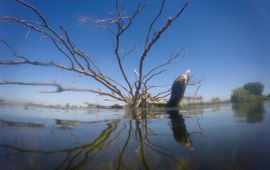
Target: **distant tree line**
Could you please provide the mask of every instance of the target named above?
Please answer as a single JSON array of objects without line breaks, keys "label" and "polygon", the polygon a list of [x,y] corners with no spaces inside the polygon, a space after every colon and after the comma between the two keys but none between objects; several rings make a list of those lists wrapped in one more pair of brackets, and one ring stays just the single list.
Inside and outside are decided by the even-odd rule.
[{"label": "distant tree line", "polygon": [[268,99],[270,95],[266,96],[263,95],[264,86],[262,83],[258,82],[251,82],[246,84],[242,87],[240,87],[233,90],[231,97],[231,101],[234,103],[251,102],[255,102],[262,101]]}]

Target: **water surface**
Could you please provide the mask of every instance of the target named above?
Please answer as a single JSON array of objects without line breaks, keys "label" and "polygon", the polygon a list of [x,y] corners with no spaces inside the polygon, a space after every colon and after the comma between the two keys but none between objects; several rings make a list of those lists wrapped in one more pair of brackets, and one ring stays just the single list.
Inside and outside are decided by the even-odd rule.
[{"label": "water surface", "polygon": [[18,106],[0,106],[0,169],[101,169],[197,169],[241,169],[245,170],[254,169],[270,169],[269,161],[270,157],[270,103],[262,104],[245,104],[233,106],[211,107],[201,110],[182,110],[178,111],[146,110],[142,111],[128,110],[61,110],[30,107],[26,108]]}]

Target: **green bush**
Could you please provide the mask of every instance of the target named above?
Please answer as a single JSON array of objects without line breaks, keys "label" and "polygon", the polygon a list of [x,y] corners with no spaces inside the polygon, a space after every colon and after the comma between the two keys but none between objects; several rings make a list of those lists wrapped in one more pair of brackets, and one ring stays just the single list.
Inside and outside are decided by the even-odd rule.
[{"label": "green bush", "polygon": [[65,108],[70,108],[70,104],[68,103],[66,103],[65,106]]},{"label": "green bush", "polygon": [[234,89],[231,96],[231,101],[234,103],[252,102],[257,102],[265,100],[267,98],[264,96],[262,96],[263,91],[264,87],[264,85],[258,82],[251,82],[246,84],[242,87]]},{"label": "green bush", "polygon": [[261,96],[264,89],[264,85],[262,83],[256,82],[251,82],[246,84],[242,87],[250,93],[256,95]]},{"label": "green bush", "polygon": [[238,88],[234,90],[233,91],[233,92],[231,96],[231,101],[235,103],[250,102],[256,102],[262,100],[262,97],[257,95],[251,94],[250,92],[243,88]]}]

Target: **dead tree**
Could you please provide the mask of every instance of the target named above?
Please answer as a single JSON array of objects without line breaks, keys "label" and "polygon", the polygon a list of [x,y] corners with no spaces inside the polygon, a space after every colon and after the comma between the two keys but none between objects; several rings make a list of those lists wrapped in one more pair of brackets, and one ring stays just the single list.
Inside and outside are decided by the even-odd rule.
[{"label": "dead tree", "polygon": [[9,15],[4,16],[0,16],[0,22],[5,23],[12,23],[16,25],[24,26],[30,30],[34,31],[49,39],[54,46],[69,62],[67,65],[50,61],[47,62],[32,60],[27,56],[22,55],[17,52],[15,48],[5,40],[1,38],[0,39],[1,44],[6,46],[16,58],[15,60],[6,60],[0,59],[0,65],[12,66],[23,65],[27,65],[58,68],[64,70],[78,73],[95,80],[100,83],[102,89],[93,89],[71,88],[65,87],[55,82],[23,82],[4,80],[0,80],[0,85],[19,85],[42,86],[52,86],[56,88],[54,91],[46,91],[42,93],[55,93],[67,91],[92,92],[100,95],[107,96],[135,107],[138,107],[148,103],[157,103],[162,102],[164,97],[168,96],[170,89],[164,92],[161,92],[155,95],[151,95],[150,92],[153,87],[149,83],[150,80],[166,71],[165,67],[174,62],[180,55],[180,53],[170,56],[166,62],[156,66],[146,73],[144,70],[145,61],[153,47],[154,47],[166,31],[182,14],[188,5],[188,2],[182,4],[175,14],[166,20],[159,29],[154,30],[154,26],[160,18],[161,14],[164,12],[165,0],[161,0],[159,9],[149,24],[146,33],[143,51],[138,57],[139,63],[136,74],[137,74],[138,79],[132,83],[127,75],[122,60],[133,52],[135,52],[136,46],[123,55],[120,51],[122,38],[135,21],[137,16],[145,9],[145,4],[138,4],[137,6],[131,14],[127,15],[121,3],[117,0],[115,0],[115,17],[95,20],[96,23],[109,24],[110,26],[110,30],[113,40],[114,55],[125,84],[122,84],[115,80],[114,80],[112,76],[107,76],[98,66],[91,57],[78,47],[72,40],[69,34],[63,26],[59,26],[59,29],[54,29],[41,11],[34,6],[22,0],[15,0],[21,5],[38,17],[39,21],[27,19]]}]

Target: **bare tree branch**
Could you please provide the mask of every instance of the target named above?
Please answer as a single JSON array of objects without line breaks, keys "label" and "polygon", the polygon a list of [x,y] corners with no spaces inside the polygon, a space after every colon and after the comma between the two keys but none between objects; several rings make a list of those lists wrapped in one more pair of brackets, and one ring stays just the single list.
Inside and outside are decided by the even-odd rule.
[{"label": "bare tree branch", "polygon": [[[171,88],[168,89],[168,90],[161,92],[155,95],[154,98],[163,98],[169,96],[171,91]],[[164,96],[161,96],[162,95]]]},{"label": "bare tree branch", "polygon": [[[39,10],[38,10],[33,6],[21,0],[17,0],[17,2],[18,2],[25,6],[36,13],[39,18],[40,18],[43,23],[43,25],[39,24],[40,26],[44,28],[48,31],[52,33],[55,37],[53,37],[46,32],[46,35],[50,37],[53,42],[54,40],[54,44],[58,44],[55,42],[56,38],[63,44],[72,56],[73,58],[76,62],[81,68],[81,69],[85,69],[84,68],[80,62],[78,60],[74,54],[75,53],[71,50],[72,48],[73,47],[68,45],[71,45],[63,39],[58,33],[49,26],[47,21],[46,19]],[[33,29],[35,30],[39,32],[45,33],[44,32],[39,29]],[[33,28],[34,28],[33,24],[32,27]],[[32,23],[34,23],[33,21]]]},{"label": "bare tree branch", "polygon": [[155,18],[154,18],[149,26],[147,33],[145,44],[145,49],[149,41],[150,34],[155,23],[158,19],[162,13],[164,6],[166,1],[164,0],[162,0],[161,5],[159,11],[156,15]]},{"label": "bare tree branch", "polygon": [[[56,90],[47,92],[45,93],[53,93],[67,91],[77,91],[92,92],[101,95],[108,96],[117,100],[123,101],[136,107],[140,105],[143,102],[149,101],[153,103],[161,101],[160,100],[161,95],[166,96],[168,92],[167,91],[159,93],[153,97],[148,92],[153,86],[148,85],[149,81],[166,71],[164,67],[176,61],[176,59],[180,56],[180,52],[175,55],[173,55],[165,62],[152,68],[145,75],[143,72],[145,59],[148,55],[154,45],[157,43],[161,36],[170,26],[184,11],[188,4],[186,3],[177,11],[173,17],[169,17],[166,23],[163,24],[156,33],[151,36],[154,26],[159,19],[163,12],[166,0],[161,0],[160,8],[159,9],[147,27],[145,40],[144,49],[139,56],[139,63],[138,70],[135,82],[130,82],[129,78],[124,67],[123,60],[137,49],[135,44],[132,48],[124,53],[121,51],[123,42],[122,41],[124,33],[128,30],[139,14],[145,7],[145,4],[138,4],[134,11],[129,15],[119,0],[115,0],[116,15],[114,18],[100,19],[94,20],[94,23],[101,24],[108,24],[112,25],[110,32],[112,33],[114,54],[124,82],[123,84],[115,80],[111,76],[107,76],[98,66],[94,61],[92,57],[76,46],[67,30],[62,26],[56,27],[60,30],[54,29],[49,23],[45,16],[34,6],[22,0],[15,0],[20,4],[34,13],[38,20],[18,18],[15,16],[0,16],[0,22],[12,23],[23,26],[40,34],[41,36],[46,37],[63,56],[68,62],[68,64],[57,64],[54,60],[45,62],[43,61],[32,59],[27,56],[20,55],[8,42],[0,38],[0,42],[10,50],[15,59],[0,60],[0,65],[28,65],[48,67],[53,67],[78,73],[91,78],[103,85],[109,92],[106,92],[99,90],[63,87],[56,83],[36,83],[32,82],[0,81],[0,85],[20,85],[43,86],[52,86],[56,88]],[[80,18],[80,22],[84,23],[90,21],[88,18]]]},{"label": "bare tree branch", "polygon": [[134,44],[132,48],[121,57],[121,61],[122,60],[129,55],[135,51],[136,51],[137,48],[135,44]]},{"label": "bare tree branch", "polygon": [[201,86],[201,83],[197,88],[195,94],[196,97],[197,95],[197,94]]},{"label": "bare tree branch", "polygon": [[121,101],[125,101],[123,99],[119,97],[114,94],[109,93],[101,91],[100,89],[95,90],[91,89],[80,88],[70,87],[64,87],[59,84],[55,83],[56,82],[51,83],[41,82],[25,82],[15,81],[11,81],[3,80],[5,81],[0,81],[0,85],[17,85],[34,86],[49,86],[56,87],[56,90],[52,91],[43,91],[40,93],[58,93],[67,91],[80,92],[89,92],[94,93],[105,96],[108,96]]},{"label": "bare tree branch", "polygon": [[191,76],[189,82],[188,80],[188,85],[193,86],[200,85],[203,81],[203,79],[202,78],[198,79],[200,78],[194,78],[194,76]]},{"label": "bare tree branch", "polygon": [[1,42],[9,48],[14,56],[20,58],[24,60],[26,60],[26,58],[18,54],[14,48],[6,41],[4,39],[0,38],[0,42]]},{"label": "bare tree branch", "polygon": [[[146,57],[155,43],[156,44],[157,40],[158,41],[161,36],[169,27],[183,12],[187,6],[188,4],[188,2],[186,2],[178,11],[175,16],[171,17],[169,17],[167,21],[159,30],[146,46],[141,56],[140,55],[139,72],[139,78],[138,85],[136,89],[135,96],[138,97],[139,93],[140,90],[143,82],[143,71],[144,61]],[[155,18],[154,19],[155,21]]]},{"label": "bare tree branch", "polygon": [[47,66],[54,67],[70,71],[74,71],[85,75],[93,78],[115,93],[124,98],[125,98],[123,94],[121,94],[120,90],[119,90],[113,85],[107,81],[103,79],[99,76],[93,73],[85,71],[86,70],[80,70],[79,68],[75,68],[64,66],[65,65],[56,64],[52,62],[47,63],[45,62],[34,61],[30,60],[16,61],[1,61],[0,59],[0,65],[14,65],[27,64],[39,66]]},{"label": "bare tree branch", "polygon": [[[15,23],[22,25],[28,28],[44,35],[47,37],[51,38],[50,39],[59,51],[67,57],[73,66],[74,66],[73,61],[72,63],[71,57],[73,57],[76,63],[82,68],[83,68],[81,64],[79,62],[75,57],[71,50],[69,48],[67,44],[62,37],[55,32],[56,31],[51,31],[52,29],[48,27],[45,27],[40,24],[33,21],[29,21],[24,19],[19,19],[15,17],[9,16],[0,16],[0,21],[4,21],[8,22]],[[58,45],[58,43],[62,44],[66,49],[72,56],[70,57],[64,49]]]},{"label": "bare tree branch", "polygon": [[177,58],[178,59],[181,55],[180,55],[182,51],[181,49],[181,51],[174,55],[171,55],[167,61],[166,62],[159,65],[153,68],[147,73],[143,76],[143,80],[150,76],[151,76],[151,74],[157,70],[166,66],[175,62]]},{"label": "bare tree branch", "polygon": [[[9,65],[28,64],[44,66],[52,66],[72,71],[76,71],[83,74],[91,77],[98,81],[106,87],[123,98],[125,98],[125,97],[117,87],[109,82],[108,81],[99,69],[90,58],[81,51],[74,47],[70,39],[68,34],[64,29],[63,27],[60,27],[66,37],[67,40],[66,40],[48,25],[45,18],[36,8],[20,0],[20,3],[26,6],[32,10],[40,17],[44,24],[44,25],[36,23],[36,22],[24,20],[19,19],[15,17],[3,16],[0,17],[0,21],[14,22],[20,24],[21,24],[45,35],[51,39],[53,43],[59,51],[63,53],[70,61],[72,63],[72,67],[71,68],[66,66],[59,65],[52,62],[48,63],[45,63],[37,61],[31,61],[28,59],[24,58],[24,60],[20,61],[0,61],[0,64]],[[86,61],[87,67],[90,72],[86,71],[82,64],[79,61],[76,56],[77,55]],[[90,61],[94,66],[94,67],[98,69],[99,75],[93,70],[90,67]],[[75,60],[76,64],[78,64],[80,68],[81,69],[75,68],[74,64],[69,55]],[[59,43],[65,47],[65,49],[70,53],[68,54],[57,44]]]},{"label": "bare tree branch", "polygon": [[162,73],[167,71],[167,69],[163,69],[165,70],[162,70],[158,72],[153,74],[147,78],[144,82],[145,85],[147,85],[147,84],[150,80],[156,76],[157,76],[161,74],[162,74]]},{"label": "bare tree branch", "polygon": [[30,4],[25,2],[26,1],[19,0],[15,0],[20,3],[28,8],[29,8],[35,12],[39,17],[42,21],[45,27],[46,26],[49,24],[47,24],[47,20],[45,18],[35,7]]},{"label": "bare tree branch", "polygon": [[114,83],[121,87],[128,93],[129,93],[128,89],[124,86],[115,80],[114,80],[110,77],[106,76],[107,80],[108,79]]},{"label": "bare tree branch", "polygon": [[129,27],[132,23],[135,18],[143,8],[140,3],[136,9],[133,13],[131,17],[128,18],[128,22],[125,26],[123,20],[123,14],[121,13],[121,9],[120,9],[118,0],[116,0],[116,7],[117,15],[117,20],[115,23],[117,26],[117,31],[115,35],[114,46],[114,51],[118,64],[119,67],[122,75],[129,88],[129,92],[133,98],[133,89],[130,82],[127,77],[122,64],[122,58],[119,51],[120,43],[121,39],[120,41],[121,36]]}]

